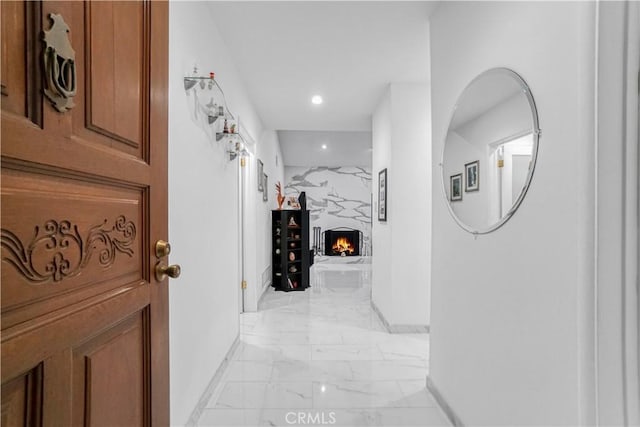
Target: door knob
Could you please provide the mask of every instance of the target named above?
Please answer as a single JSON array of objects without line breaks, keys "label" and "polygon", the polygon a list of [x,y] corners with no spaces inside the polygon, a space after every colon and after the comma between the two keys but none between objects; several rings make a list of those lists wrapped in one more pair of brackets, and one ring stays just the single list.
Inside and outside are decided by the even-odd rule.
[{"label": "door knob", "polygon": [[163,281],[167,276],[171,278],[178,278],[181,273],[181,269],[180,265],[171,265],[167,266],[161,262],[158,262],[155,267],[155,276],[157,281]]},{"label": "door knob", "polygon": [[158,240],[155,245],[155,254],[157,258],[161,258],[165,257],[169,255],[171,251],[171,247],[169,243],[163,240]]}]

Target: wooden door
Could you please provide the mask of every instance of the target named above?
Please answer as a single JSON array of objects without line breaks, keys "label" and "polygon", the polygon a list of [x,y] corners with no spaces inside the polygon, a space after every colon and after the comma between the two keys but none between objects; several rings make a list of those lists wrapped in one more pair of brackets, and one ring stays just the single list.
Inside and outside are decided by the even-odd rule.
[{"label": "wooden door", "polygon": [[[168,7],[166,2],[2,2],[1,135],[1,222],[1,341],[2,425],[99,426],[169,425],[168,304],[167,280],[156,281],[153,266],[168,259],[156,258],[154,245],[158,239],[167,239],[167,153]],[[54,31],[53,24],[69,40],[76,57],[72,58],[59,33],[54,48],[42,42],[43,32]]]}]

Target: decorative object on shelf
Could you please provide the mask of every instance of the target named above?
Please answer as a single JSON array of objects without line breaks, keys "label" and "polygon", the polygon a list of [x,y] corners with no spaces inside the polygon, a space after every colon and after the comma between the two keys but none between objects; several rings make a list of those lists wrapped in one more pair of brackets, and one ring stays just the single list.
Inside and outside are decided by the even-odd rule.
[{"label": "decorative object on shelf", "polygon": [[211,103],[206,105],[208,106],[206,107],[210,107],[207,118],[210,125],[214,123],[218,118],[217,113],[217,107],[215,103],[213,103],[213,98],[211,102]]},{"label": "decorative object on shelf", "polygon": [[288,202],[288,206],[292,208],[293,209],[300,209],[300,205],[298,202],[297,198],[294,196],[290,196]]},{"label": "decorative object on shelf", "polygon": [[263,173],[263,202],[267,202],[268,200],[268,190],[267,192],[268,184],[268,177],[266,173]]},{"label": "decorative object on shelf", "polygon": [[293,273],[297,272],[297,269],[295,265],[293,265],[289,267],[289,272]]},{"label": "decorative object on shelf", "polygon": [[387,190],[388,186],[387,175],[387,169],[385,168],[379,172],[379,187],[378,210],[378,221],[383,222],[387,222]]},{"label": "decorative object on shelf", "polygon": [[234,134],[236,133],[236,123],[232,123],[229,128],[229,133]]},{"label": "decorative object on shelf", "polygon": [[225,117],[223,129],[223,133],[225,133],[225,134],[229,133],[228,122],[226,118]]},{"label": "decorative object on shelf", "polygon": [[282,191],[280,182],[277,182],[276,185],[277,197],[278,209],[281,210],[282,210],[282,206],[285,200],[285,196],[282,195]]},{"label": "decorative object on shelf", "polygon": [[61,15],[52,13],[48,15],[52,22],[52,26],[48,31],[44,31],[43,39],[45,46],[43,53],[44,59],[45,81],[44,93],[58,112],[64,113],[75,106],[73,99],[76,95],[77,81],[77,75],[75,59],[75,52],[71,45],[69,37],[70,28],[66,23]]},{"label": "decorative object on shelf", "polygon": [[299,234],[295,234],[294,238],[296,239],[300,239],[300,235]]},{"label": "decorative object on shelf", "polygon": [[298,198],[299,208],[302,210],[306,210],[306,194],[303,190],[303,192],[301,192]]},{"label": "decorative object on shelf", "polygon": [[257,159],[257,168],[258,186],[258,190],[259,192],[263,192],[264,188],[263,184],[264,182],[263,174],[264,174],[263,168],[264,168],[262,161],[259,159]]},{"label": "decorative object on shelf", "polygon": [[205,105],[207,108],[207,114],[208,124],[211,125],[217,121],[218,117],[218,106],[214,99],[212,97],[209,103]]},{"label": "decorative object on shelf", "polygon": [[[199,74],[197,66],[194,66],[192,76],[184,77],[184,87],[186,91],[187,91],[193,88],[197,85],[202,89],[209,88],[207,89],[212,90],[215,86],[219,87],[215,81],[214,78],[216,73],[210,73],[208,77],[199,76]],[[214,77],[211,77],[212,74],[214,75]]]},{"label": "decorative object on shelf", "polygon": [[281,252],[279,248],[277,248],[275,252],[276,254],[280,254]]},{"label": "decorative object on shelf", "polygon": [[450,201],[462,201],[462,173],[450,176]]},{"label": "decorative object on shelf", "polygon": [[465,192],[479,191],[479,160],[465,164]]},{"label": "decorative object on shelf", "polygon": [[295,242],[291,242],[290,245],[291,248],[295,248]]},{"label": "decorative object on shelf", "polygon": [[295,261],[295,253],[293,252],[289,252],[289,260],[291,261]]},{"label": "decorative object on shelf", "polygon": [[229,155],[229,160],[233,160],[239,155],[243,157],[250,155],[248,151],[242,142],[238,141],[229,141],[229,145],[227,151]]},{"label": "decorative object on shelf", "polygon": [[289,289],[294,289],[294,286],[290,278],[288,278],[287,281],[288,281],[288,285]]},{"label": "decorative object on shelf", "polygon": [[288,226],[293,227],[298,227],[298,224],[296,222],[294,217],[291,217],[288,223]]}]

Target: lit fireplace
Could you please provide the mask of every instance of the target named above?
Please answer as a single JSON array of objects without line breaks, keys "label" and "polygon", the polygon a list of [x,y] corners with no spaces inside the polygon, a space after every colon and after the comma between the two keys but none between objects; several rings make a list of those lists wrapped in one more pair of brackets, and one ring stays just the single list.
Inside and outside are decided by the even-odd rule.
[{"label": "lit fireplace", "polygon": [[324,251],[325,255],[338,256],[355,256],[360,255],[360,231],[351,229],[347,230],[335,229],[325,231],[325,242]]},{"label": "lit fireplace", "polygon": [[337,252],[341,254],[343,253],[351,255],[355,252],[355,248],[353,244],[349,240],[349,239],[345,237],[341,237],[336,240],[332,247],[333,254]]}]

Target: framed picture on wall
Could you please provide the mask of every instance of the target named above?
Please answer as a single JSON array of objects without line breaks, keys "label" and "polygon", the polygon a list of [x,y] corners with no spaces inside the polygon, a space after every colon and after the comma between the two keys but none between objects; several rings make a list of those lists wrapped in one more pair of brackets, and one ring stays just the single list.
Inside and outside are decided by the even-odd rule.
[{"label": "framed picture on wall", "polygon": [[388,187],[387,170],[386,168],[379,172],[379,187],[378,210],[378,220],[382,222],[387,222],[387,205]]},{"label": "framed picture on wall", "polygon": [[477,159],[476,161],[465,164],[465,192],[479,191],[479,162]]},{"label": "framed picture on wall", "polygon": [[459,174],[453,175],[450,178],[450,201],[462,201],[462,173]]},{"label": "framed picture on wall", "polygon": [[267,174],[263,173],[262,173],[263,199],[264,203],[268,201],[268,178]]},{"label": "framed picture on wall", "polygon": [[257,168],[258,186],[258,190],[259,192],[263,192],[265,187],[263,186],[264,180],[263,173],[264,175],[263,168],[263,164],[261,160],[257,158]]}]

